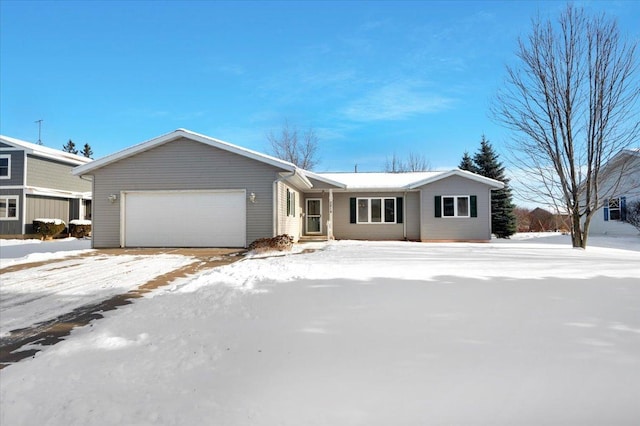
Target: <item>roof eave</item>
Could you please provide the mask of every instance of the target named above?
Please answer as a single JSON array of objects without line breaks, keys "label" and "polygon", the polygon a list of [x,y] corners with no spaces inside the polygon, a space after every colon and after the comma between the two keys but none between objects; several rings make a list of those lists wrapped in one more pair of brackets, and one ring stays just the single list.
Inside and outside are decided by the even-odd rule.
[{"label": "roof eave", "polygon": [[184,129],[178,129],[171,132],[106,156],[89,164],[78,167],[73,170],[74,175],[90,174],[92,171],[158,146],[183,138],[199,142],[262,162],[287,171],[295,171],[296,167],[294,164],[266,155],[250,150],[216,139],[206,136]]}]

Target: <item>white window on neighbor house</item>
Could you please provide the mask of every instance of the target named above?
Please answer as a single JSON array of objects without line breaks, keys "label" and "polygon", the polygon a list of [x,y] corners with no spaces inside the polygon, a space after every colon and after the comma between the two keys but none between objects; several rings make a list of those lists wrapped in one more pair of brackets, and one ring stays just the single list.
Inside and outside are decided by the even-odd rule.
[{"label": "white window on neighbor house", "polygon": [[609,199],[609,219],[612,220],[621,220],[621,207],[620,198],[611,198],[613,199]]},{"label": "white window on neighbor house", "polygon": [[295,215],[296,193],[288,188],[286,190],[286,200],[287,216],[294,217],[295,217]]},{"label": "white window on neighbor house", "polygon": [[11,156],[9,155],[0,155],[0,179],[10,179],[11,177]]},{"label": "white window on neighbor house", "polygon": [[18,220],[18,196],[0,196],[0,220]]},{"label": "white window on neighbor house", "polygon": [[379,223],[392,224],[396,223],[396,197],[392,198],[357,198],[357,224],[374,224]]}]

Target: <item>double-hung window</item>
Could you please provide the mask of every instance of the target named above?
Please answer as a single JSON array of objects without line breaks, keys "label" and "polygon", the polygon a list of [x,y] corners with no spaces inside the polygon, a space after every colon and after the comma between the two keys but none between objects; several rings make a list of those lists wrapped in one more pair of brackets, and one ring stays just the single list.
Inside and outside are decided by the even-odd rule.
[{"label": "double-hung window", "polygon": [[0,155],[0,179],[10,179],[11,177],[11,156],[9,155]]},{"label": "double-hung window", "polygon": [[397,223],[396,216],[397,203],[397,198],[384,198],[357,198],[357,224],[374,224],[378,223],[383,224],[393,224]]},{"label": "double-hung window", "polygon": [[18,220],[18,196],[0,196],[0,220]]}]

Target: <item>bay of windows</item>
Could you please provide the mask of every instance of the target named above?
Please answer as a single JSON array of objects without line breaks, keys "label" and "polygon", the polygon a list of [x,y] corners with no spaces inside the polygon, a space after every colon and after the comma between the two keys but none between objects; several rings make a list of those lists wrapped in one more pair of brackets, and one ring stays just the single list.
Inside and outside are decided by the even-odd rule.
[{"label": "bay of windows", "polygon": [[372,224],[381,223],[392,224],[396,223],[396,198],[386,198],[380,197],[378,198],[357,198],[357,223],[362,224],[370,223]]}]

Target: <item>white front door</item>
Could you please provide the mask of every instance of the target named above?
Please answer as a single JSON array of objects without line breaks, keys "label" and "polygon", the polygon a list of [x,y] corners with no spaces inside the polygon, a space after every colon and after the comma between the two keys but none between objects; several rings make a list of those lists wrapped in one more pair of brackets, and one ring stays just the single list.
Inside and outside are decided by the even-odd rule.
[{"label": "white front door", "polygon": [[306,234],[322,234],[322,199],[306,199]]}]

